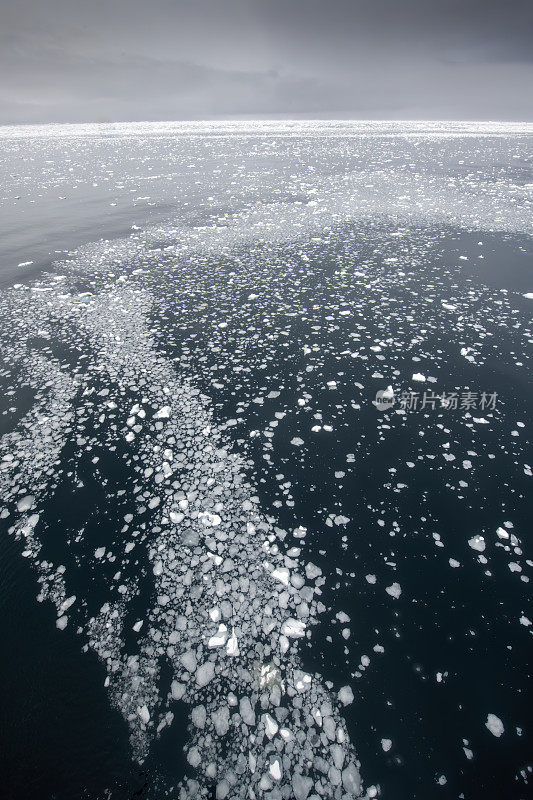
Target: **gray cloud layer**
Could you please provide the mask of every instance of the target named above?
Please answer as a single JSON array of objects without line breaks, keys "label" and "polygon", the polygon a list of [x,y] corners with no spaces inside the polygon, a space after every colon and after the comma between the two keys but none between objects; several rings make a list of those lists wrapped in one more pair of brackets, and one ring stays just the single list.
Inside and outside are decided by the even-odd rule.
[{"label": "gray cloud layer", "polygon": [[19,122],[176,119],[246,116],[389,118],[504,119],[533,120],[533,4],[528,0],[461,0],[271,0],[67,0],[2,0],[0,31],[0,123]]}]

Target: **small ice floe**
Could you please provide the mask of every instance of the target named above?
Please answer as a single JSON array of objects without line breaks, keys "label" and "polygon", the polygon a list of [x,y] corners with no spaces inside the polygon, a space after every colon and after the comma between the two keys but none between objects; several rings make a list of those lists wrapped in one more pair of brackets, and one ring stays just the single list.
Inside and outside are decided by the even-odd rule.
[{"label": "small ice floe", "polygon": [[531,620],[524,615],[522,615],[519,620],[521,625],[528,627],[532,625],[532,624]]},{"label": "small ice floe", "polygon": [[[533,292],[527,292],[529,293],[524,293],[523,296],[524,298],[533,300]],[[31,263],[30,261],[29,263]]]},{"label": "small ice floe", "polygon": [[264,716],[265,732],[269,739],[271,739],[278,733],[279,727],[277,723],[270,714],[266,713]]},{"label": "small ice floe", "polygon": [[215,674],[214,662],[208,661],[202,664],[197,668],[195,676],[198,686],[203,687],[207,685],[213,679]]},{"label": "small ice floe", "polygon": [[20,499],[17,503],[17,508],[19,512],[24,512],[30,510],[34,504],[35,500],[34,495],[27,495]]},{"label": "small ice floe", "polygon": [[490,732],[496,737],[500,737],[504,731],[504,727],[502,722],[500,718],[493,714],[489,712],[485,725]]},{"label": "small ice floe", "polygon": [[33,261],[27,261],[23,262],[18,263],[18,267],[23,267],[28,266],[34,263]]},{"label": "small ice floe", "polygon": [[292,618],[288,618],[283,624],[281,630],[282,634],[290,638],[302,638],[305,634],[305,625],[302,621]]},{"label": "small ice floe", "polygon": [[155,419],[166,419],[170,417],[171,411],[171,407],[169,406],[164,406],[155,413],[154,418]]},{"label": "small ice floe", "polygon": [[237,636],[236,636],[234,628],[232,628],[232,632],[227,642],[226,647],[226,653],[231,656],[238,655],[239,652]]},{"label": "small ice floe", "polygon": [[222,646],[226,643],[228,636],[227,631],[227,627],[225,624],[221,623],[218,628],[217,633],[209,638],[208,643],[208,648],[213,648]]},{"label": "small ice floe", "polygon": [[269,769],[269,773],[272,778],[277,781],[280,781],[282,776],[282,771],[280,759],[278,757],[274,757],[270,763]]},{"label": "small ice floe", "polygon": [[418,382],[425,382],[426,380],[426,376],[421,373],[414,373],[412,376],[412,380]]},{"label": "small ice floe", "polygon": [[398,599],[402,592],[401,586],[398,582],[394,582],[391,586],[386,587],[385,591],[393,598]]},{"label": "small ice floe", "polygon": [[198,519],[207,527],[215,527],[221,524],[221,518],[218,514],[207,512],[200,512],[198,515]]},{"label": "small ice floe", "polygon": [[150,719],[150,714],[148,709],[146,705],[144,705],[137,708],[137,713],[140,718],[144,724],[148,724],[148,723]]},{"label": "small ice floe", "polygon": [[273,577],[282,583],[286,586],[289,586],[290,573],[289,569],[285,568],[278,568],[271,573]]},{"label": "small ice floe", "polygon": [[381,745],[384,752],[388,752],[391,749],[392,745],[392,740],[388,738],[382,738],[381,741]]},{"label": "small ice floe", "polygon": [[473,550],[483,553],[485,549],[486,545],[484,537],[480,535],[476,535],[467,541],[469,545]]},{"label": "small ice floe", "polygon": [[304,440],[299,437],[295,437],[289,442],[293,445],[296,446],[300,446],[304,444]]},{"label": "small ice floe", "polygon": [[340,702],[345,706],[349,705],[353,703],[354,697],[353,691],[349,685],[346,685],[339,690],[337,695]]}]

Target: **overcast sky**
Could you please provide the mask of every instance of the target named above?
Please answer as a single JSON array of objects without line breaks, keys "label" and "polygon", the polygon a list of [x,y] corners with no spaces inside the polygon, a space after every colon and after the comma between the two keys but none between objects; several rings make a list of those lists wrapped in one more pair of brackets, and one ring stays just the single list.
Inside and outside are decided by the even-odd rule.
[{"label": "overcast sky", "polygon": [[0,123],[23,122],[156,120],[247,117],[419,119],[480,119],[533,120],[533,0],[0,0]]}]

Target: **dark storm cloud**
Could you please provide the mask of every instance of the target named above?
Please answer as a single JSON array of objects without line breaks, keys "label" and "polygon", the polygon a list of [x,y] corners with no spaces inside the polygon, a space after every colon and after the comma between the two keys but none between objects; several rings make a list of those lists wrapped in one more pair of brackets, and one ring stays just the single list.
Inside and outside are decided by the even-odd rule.
[{"label": "dark storm cloud", "polygon": [[203,118],[218,116],[301,116],[322,117],[532,119],[531,88],[533,81],[533,4],[528,0],[504,2],[472,0],[303,0],[97,0],[20,0],[10,3],[2,8],[0,26],[0,122]]}]

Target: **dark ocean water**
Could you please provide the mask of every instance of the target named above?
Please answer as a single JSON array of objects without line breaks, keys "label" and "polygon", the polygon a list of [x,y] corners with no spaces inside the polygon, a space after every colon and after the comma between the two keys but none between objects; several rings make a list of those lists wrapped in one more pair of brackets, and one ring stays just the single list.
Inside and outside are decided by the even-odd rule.
[{"label": "dark ocean water", "polygon": [[[354,797],[343,768],[358,759],[364,794],[402,800],[528,798],[531,781],[530,653],[532,328],[531,130],[463,128],[445,123],[433,126],[297,125],[233,126],[6,129],[2,134],[5,224],[0,298],[2,515],[0,522],[1,729],[2,795],[7,798],[258,797]],[[343,756],[342,777],[316,709],[330,700]],[[205,689],[180,659],[192,651],[216,671]],[[280,671],[281,700],[262,685],[256,669],[273,662]],[[305,622],[306,633],[283,652],[283,622],[288,616]],[[207,644],[219,623],[206,614],[214,603],[228,627],[222,647]],[[259,727],[244,725],[236,710],[241,697],[250,695]],[[267,713],[286,725],[299,743],[268,733]],[[375,408],[376,392],[391,386],[397,400],[389,410]],[[284,778],[258,783],[272,759],[280,759]],[[229,707],[230,731],[209,716]],[[207,727],[197,726],[191,708],[207,708]],[[312,689],[297,689],[299,670],[312,676]],[[346,707],[336,694],[347,685],[355,697]],[[240,652],[223,655],[234,630]],[[442,407],[442,395],[457,397],[457,407]],[[250,751],[260,768],[238,758]],[[414,406],[402,409],[402,392]]]}]

